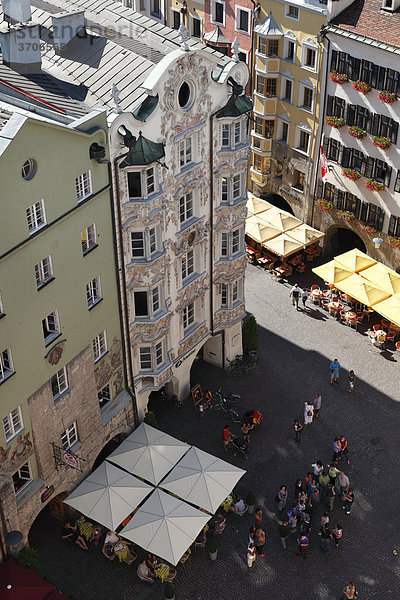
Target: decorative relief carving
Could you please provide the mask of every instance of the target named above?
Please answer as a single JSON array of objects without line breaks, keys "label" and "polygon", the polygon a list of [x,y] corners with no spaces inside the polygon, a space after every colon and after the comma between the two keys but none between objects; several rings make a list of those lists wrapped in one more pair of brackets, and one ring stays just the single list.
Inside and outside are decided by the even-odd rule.
[{"label": "decorative relief carving", "polygon": [[16,440],[16,446],[9,446],[6,450],[0,446],[0,475],[12,473],[17,470],[21,465],[25,463],[30,455],[33,454],[33,447],[30,438],[30,431],[24,435],[20,435]]},{"label": "decorative relief carving", "polygon": [[244,275],[244,271],[246,266],[246,256],[244,256],[232,261],[222,261],[216,264],[214,269],[213,276],[215,284],[221,279],[225,280],[229,280],[237,277],[241,275]]},{"label": "decorative relief carving", "polygon": [[171,313],[168,313],[158,320],[159,321],[151,322],[135,323],[132,327],[131,325],[130,338],[131,344],[135,344],[145,342],[153,342],[164,333],[168,329],[171,317]]},{"label": "decorative relief carving", "polygon": [[114,335],[113,342],[110,348],[111,366],[113,372],[115,372],[122,363],[122,357],[121,350],[122,348],[121,341],[117,339]]},{"label": "decorative relief carving", "polygon": [[114,397],[118,396],[122,391],[123,387],[123,377],[122,370],[121,370],[119,371],[118,371],[117,375],[113,383],[114,387]]},{"label": "decorative relief carving", "polygon": [[180,356],[188,350],[196,345],[200,340],[206,336],[209,331],[209,327],[205,324],[195,331],[186,339],[179,345],[178,352],[178,356]]},{"label": "decorative relief carving", "polygon": [[169,259],[165,256],[163,256],[151,263],[142,263],[134,264],[131,270],[132,276],[128,284],[128,288],[137,287],[148,287],[154,285],[161,280],[166,271],[169,264]]},{"label": "decorative relief carving", "polygon": [[98,390],[104,387],[112,376],[112,370],[111,366],[109,362],[109,356],[107,353],[106,357],[102,358],[98,364],[97,362],[97,367],[94,371],[95,378],[96,384]]},{"label": "decorative relief carving", "polygon": [[245,311],[244,303],[230,310],[221,310],[214,314],[214,326],[216,327],[223,323],[230,323],[235,321],[239,318],[244,315]]},{"label": "decorative relief carving", "polygon": [[196,298],[205,293],[209,288],[209,279],[208,274],[203,274],[205,275],[197,279],[185,287],[184,293],[179,295],[179,300],[177,303],[175,308],[176,312],[181,312],[186,304],[192,301]]}]

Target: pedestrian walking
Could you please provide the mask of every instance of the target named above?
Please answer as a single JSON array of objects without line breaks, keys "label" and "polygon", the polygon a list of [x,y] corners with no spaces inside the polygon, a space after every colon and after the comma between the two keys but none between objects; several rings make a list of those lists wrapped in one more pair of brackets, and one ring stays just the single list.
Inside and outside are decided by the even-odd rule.
[{"label": "pedestrian walking", "polygon": [[307,289],[303,289],[302,293],[301,294],[301,298],[304,309],[306,307],[306,303],[309,296]]},{"label": "pedestrian walking", "polygon": [[339,524],[337,524],[335,528],[332,531],[333,538],[335,545],[336,549],[338,549],[340,540],[341,540],[343,534],[343,530],[341,525]]},{"label": "pedestrian walking", "polygon": [[255,517],[255,526],[256,528],[260,528],[262,524],[262,517],[263,519],[262,509],[261,507],[257,507],[255,510],[254,519]]},{"label": "pedestrian walking", "polygon": [[327,487],[330,482],[330,478],[327,470],[325,468],[322,473],[319,475],[318,482],[320,487],[320,491],[321,497],[322,497],[326,496],[327,488]]},{"label": "pedestrian walking", "polygon": [[324,512],[321,518],[320,524],[321,524],[320,532],[321,531],[322,531],[326,524],[329,524],[329,516],[327,512]]},{"label": "pedestrian walking", "polygon": [[310,493],[310,498],[312,509],[314,509],[319,506],[320,502],[320,494],[319,487]]},{"label": "pedestrian walking", "polygon": [[348,455],[348,442],[346,438],[342,435],[340,436],[341,450],[342,456],[344,456],[347,463],[348,464],[350,464],[350,461]]},{"label": "pedestrian walking", "polygon": [[302,292],[302,289],[298,286],[297,282],[291,290],[289,295],[292,299],[292,302],[293,306],[296,306],[296,310],[298,310],[298,305],[300,296]]},{"label": "pedestrian walking", "polygon": [[249,535],[248,544],[254,543],[255,537],[256,528],[255,526],[251,526],[249,529]]},{"label": "pedestrian walking", "polygon": [[338,383],[340,370],[340,366],[341,366],[337,359],[336,358],[331,362],[330,367],[331,373],[330,384],[333,385],[333,381],[334,382]]},{"label": "pedestrian walking", "polygon": [[323,552],[327,554],[329,553],[331,549],[330,543],[331,537],[332,539],[332,534],[329,528],[329,524],[325,524],[321,532],[321,541],[320,545]]},{"label": "pedestrian walking", "polygon": [[334,501],[336,494],[334,486],[332,483],[329,483],[327,487],[326,496],[328,500],[329,510],[332,511],[334,507]]},{"label": "pedestrian walking", "polygon": [[334,464],[339,462],[338,461],[340,460],[341,456],[341,444],[340,440],[338,437],[334,438],[333,447],[333,454],[332,461]]},{"label": "pedestrian walking", "polygon": [[255,532],[254,541],[257,555],[263,557],[265,556],[264,551],[264,546],[266,538],[265,533],[261,528],[257,528]]},{"label": "pedestrian walking", "polygon": [[345,511],[346,509],[346,514],[351,514],[352,507],[354,500],[354,493],[353,488],[349,488],[348,490],[342,498],[342,507]]},{"label": "pedestrian walking", "polygon": [[298,499],[301,494],[304,490],[304,485],[302,479],[298,479],[296,482],[294,489],[294,498],[297,499]]},{"label": "pedestrian walking", "polygon": [[318,480],[320,474],[323,472],[324,468],[322,462],[319,460],[309,466],[313,469],[314,478],[315,476],[317,479]]},{"label": "pedestrian walking", "polygon": [[222,435],[223,443],[224,447],[224,451],[227,452],[229,447],[230,447],[232,439],[232,435],[230,431],[229,425],[225,425]]},{"label": "pedestrian walking", "polygon": [[320,394],[316,392],[313,400],[314,412],[314,418],[318,418],[319,416],[319,411],[320,413],[322,399]]},{"label": "pedestrian walking", "polygon": [[343,471],[342,470],[336,480],[336,485],[338,488],[340,495],[341,499],[346,494],[349,489],[350,481]]},{"label": "pedestrian walking", "polygon": [[296,418],[293,422],[292,429],[295,435],[295,443],[298,445],[300,445],[301,439],[301,432],[303,431],[303,427]]},{"label": "pedestrian walking", "polygon": [[335,485],[337,476],[340,472],[338,468],[337,470],[336,464],[333,464],[329,466],[328,475],[329,473],[330,480],[333,485]]},{"label": "pedestrian walking", "polygon": [[251,568],[256,558],[256,551],[255,546],[253,542],[252,542],[248,544],[247,553],[247,563],[249,568]]},{"label": "pedestrian walking", "polygon": [[352,392],[354,391],[355,381],[355,375],[353,370],[350,370],[349,374],[348,375],[349,387],[348,392]]},{"label": "pedestrian walking", "polygon": [[311,520],[310,516],[306,511],[303,515],[303,517],[302,521],[300,525],[300,533],[304,535],[308,536],[311,531]]},{"label": "pedestrian walking", "polygon": [[278,530],[279,532],[280,540],[282,548],[285,550],[287,549],[287,538],[292,529],[287,520],[284,520],[279,526]]},{"label": "pedestrian walking", "polygon": [[341,600],[354,600],[359,597],[358,596],[358,592],[356,591],[356,587],[354,583],[355,582],[349,582],[349,584],[345,587],[343,591],[343,595]]},{"label": "pedestrian walking", "polygon": [[285,485],[281,485],[277,495],[278,499],[278,511],[281,512],[283,511],[286,505],[288,494],[287,489]]},{"label": "pedestrian walking", "polygon": [[312,423],[313,419],[314,410],[314,406],[306,401],[304,405],[304,425],[307,426]]},{"label": "pedestrian walking", "polygon": [[309,540],[306,534],[300,534],[297,539],[298,547],[298,553],[299,555],[303,555],[303,558],[308,558],[308,554]]},{"label": "pedestrian walking", "polygon": [[297,527],[298,513],[297,504],[295,501],[292,507],[291,507],[287,513],[289,523],[292,529],[292,531],[295,531]]}]

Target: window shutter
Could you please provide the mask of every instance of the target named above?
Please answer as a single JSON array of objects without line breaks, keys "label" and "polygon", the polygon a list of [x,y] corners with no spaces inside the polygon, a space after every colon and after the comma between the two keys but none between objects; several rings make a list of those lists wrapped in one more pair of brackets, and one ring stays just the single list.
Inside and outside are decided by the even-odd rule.
[{"label": "window shutter", "polygon": [[323,151],[326,157],[328,156],[328,147],[330,140],[331,139],[326,136],[325,135],[323,142]]},{"label": "window shutter", "polygon": [[373,135],[377,135],[379,134],[380,124],[381,115],[377,114],[374,114],[373,117],[371,125],[371,134]]},{"label": "window shutter", "polygon": [[384,180],[385,180],[385,184],[388,188],[390,185],[391,175],[392,171],[392,167],[389,167],[387,164],[386,166],[386,170]]},{"label": "window shutter", "polygon": [[359,219],[364,222],[366,221],[368,212],[369,204],[366,202],[361,202],[361,209]]},{"label": "window shutter", "polygon": [[374,168],[374,164],[375,162],[373,158],[372,157],[368,157],[367,160],[367,162],[365,170],[365,177],[369,178],[372,177],[373,172]]},{"label": "window shutter", "polygon": [[338,203],[338,188],[334,187],[333,199],[333,203],[336,208],[339,208]]},{"label": "window shutter", "polygon": [[373,64],[373,69],[372,73],[371,86],[375,88],[379,87],[378,86],[377,84],[379,75],[379,66],[375,64]]},{"label": "window shutter", "polygon": [[357,58],[353,57],[351,57],[350,67],[350,71],[349,75],[350,79],[354,80],[354,81],[358,80],[360,76],[361,60]]},{"label": "window shutter", "polygon": [[317,189],[317,194],[318,198],[323,198],[323,183],[321,179],[318,180]]},{"label": "window shutter", "polygon": [[376,84],[377,89],[381,90],[384,89],[386,76],[386,68],[382,67],[379,67],[379,71],[377,81],[377,86]]},{"label": "window shutter", "polygon": [[348,105],[347,112],[347,123],[349,126],[354,125],[355,118],[356,106],[354,105]]},{"label": "window shutter", "polygon": [[342,155],[341,166],[346,167],[350,166],[349,165],[350,157],[350,148],[344,147],[343,148]]},{"label": "window shutter", "polygon": [[337,208],[341,210],[344,208],[344,191],[342,190],[338,190],[337,201]]},{"label": "window shutter", "polygon": [[326,114],[328,116],[332,116],[333,114],[333,105],[334,97],[328,95],[327,101]]},{"label": "window shutter", "polygon": [[337,71],[337,66],[339,53],[337,51],[333,50],[332,49],[331,58],[331,63],[330,70],[333,71]]},{"label": "window shutter", "polygon": [[398,128],[398,122],[392,120],[392,126],[391,131],[390,138],[393,144],[396,144],[397,142]]},{"label": "window shutter", "polygon": [[377,213],[376,226],[378,230],[382,231],[383,227],[384,218],[385,214],[383,210],[379,207],[377,210]]},{"label": "window shutter", "polygon": [[372,115],[370,111],[367,111],[365,122],[365,130],[369,133],[371,133],[372,121]]},{"label": "window shutter", "polygon": [[390,235],[394,235],[395,233],[396,224],[397,218],[393,215],[390,216],[390,217],[388,229],[388,234]]},{"label": "window shutter", "polygon": [[362,160],[360,170],[361,175],[365,175],[366,167],[366,159],[364,154],[362,154]]},{"label": "window shutter", "polygon": [[359,198],[356,198],[356,204],[354,212],[355,217],[358,219],[359,219],[361,204],[361,202]]}]

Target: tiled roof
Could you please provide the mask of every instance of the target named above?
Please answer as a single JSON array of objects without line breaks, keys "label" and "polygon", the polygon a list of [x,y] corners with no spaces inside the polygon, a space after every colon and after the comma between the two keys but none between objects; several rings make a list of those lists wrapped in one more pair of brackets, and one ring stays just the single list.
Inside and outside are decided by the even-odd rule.
[{"label": "tiled roof", "polygon": [[267,36],[270,35],[276,36],[283,35],[283,32],[278,25],[272,15],[272,13],[270,10],[269,16],[259,23],[254,27],[254,31],[259,34]]},{"label": "tiled roof", "polygon": [[400,12],[391,13],[386,11],[380,10],[382,4],[381,0],[356,0],[350,6],[332,20],[331,24],[356,34],[368,37],[374,40],[395,46],[400,46]]}]

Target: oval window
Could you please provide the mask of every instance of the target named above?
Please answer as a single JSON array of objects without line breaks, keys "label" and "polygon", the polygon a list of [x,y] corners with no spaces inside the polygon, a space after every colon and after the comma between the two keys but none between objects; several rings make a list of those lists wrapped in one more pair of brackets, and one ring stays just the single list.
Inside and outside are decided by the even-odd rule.
[{"label": "oval window", "polygon": [[36,161],[33,159],[27,159],[23,164],[21,172],[23,179],[28,180],[29,180],[33,178],[36,172],[37,164],[36,166]]},{"label": "oval window", "polygon": [[191,89],[187,82],[183,82],[179,89],[178,96],[178,101],[179,105],[182,109],[186,109],[189,107],[191,99]]}]

